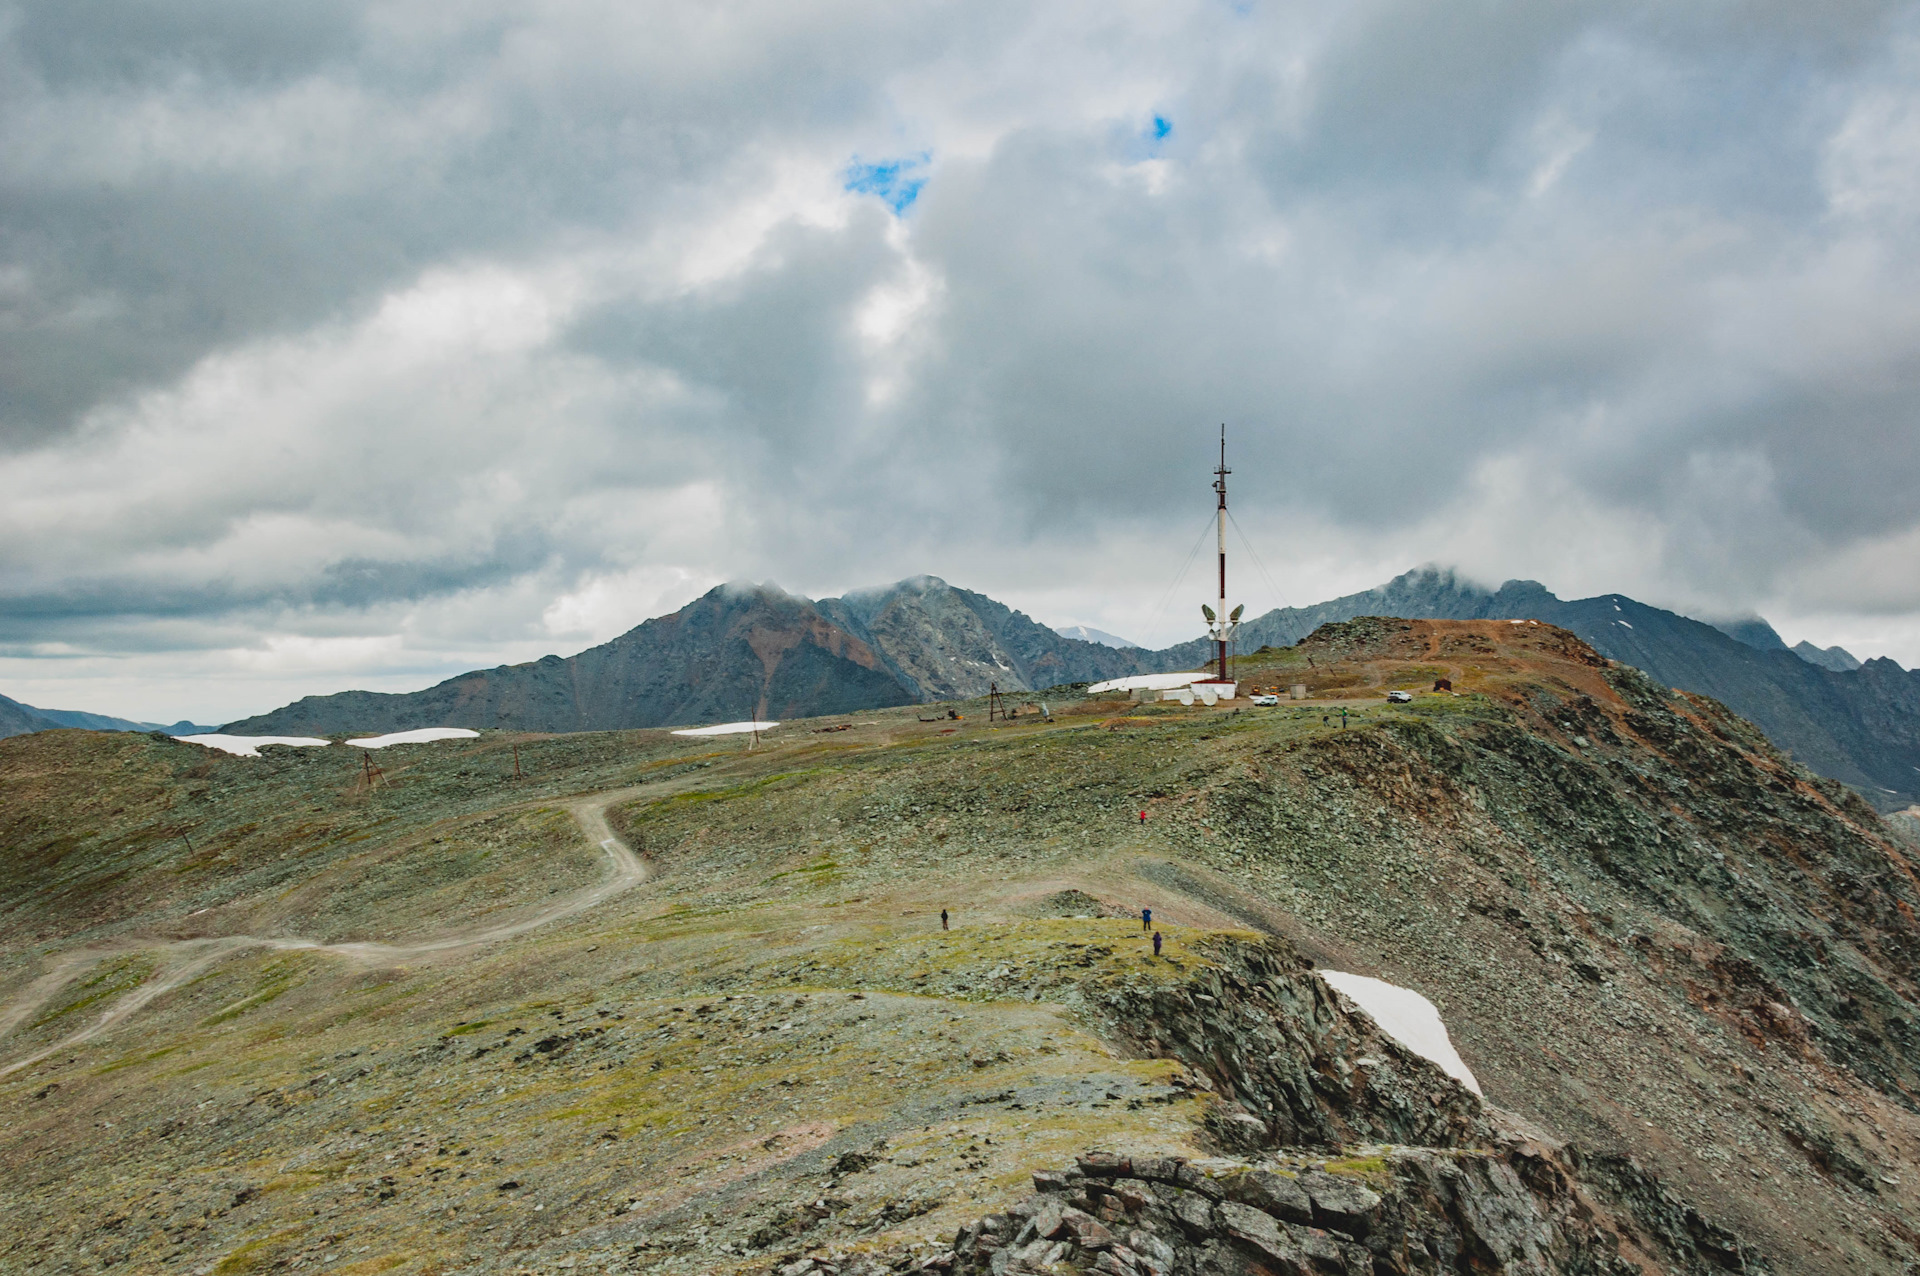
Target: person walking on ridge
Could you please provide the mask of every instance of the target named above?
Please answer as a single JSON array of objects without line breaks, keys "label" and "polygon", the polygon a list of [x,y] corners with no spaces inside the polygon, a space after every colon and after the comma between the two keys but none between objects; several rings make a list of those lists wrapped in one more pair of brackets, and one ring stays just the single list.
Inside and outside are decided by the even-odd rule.
[{"label": "person walking on ridge", "polygon": [[949,915],[947,910],[943,908],[940,914],[943,932],[949,930]]}]

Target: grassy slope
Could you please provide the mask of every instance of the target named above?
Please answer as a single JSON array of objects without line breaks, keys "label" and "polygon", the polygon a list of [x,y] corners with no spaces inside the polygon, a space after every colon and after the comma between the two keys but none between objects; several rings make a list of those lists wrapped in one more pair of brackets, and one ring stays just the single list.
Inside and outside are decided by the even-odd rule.
[{"label": "grassy slope", "polygon": [[[1083,981],[1177,979],[1200,967],[1207,929],[1250,924],[1283,932],[1324,963],[1407,982],[1439,1001],[1490,1098],[1601,1151],[1631,1151],[1797,1270],[1876,1270],[1918,1211],[1900,1178],[1915,1152],[1910,1045],[1893,1019],[1911,1002],[1909,885],[1876,883],[1861,866],[1904,872],[1867,811],[1787,768],[1707,703],[1638,703],[1556,637],[1486,626],[1345,635],[1346,651],[1288,652],[1242,676],[1371,694],[1446,673],[1471,694],[1362,710],[1351,731],[1322,724],[1323,706],[1240,711],[1086,704],[1051,725],[919,724],[913,709],[859,715],[854,731],[813,735],[800,723],[758,750],[645,732],[520,740],[527,780],[513,782],[510,737],[389,752],[387,785],[364,791],[342,749],[233,760],[150,738],[54,732],[0,743],[9,992],[82,945],[127,947],[86,968],[6,1038],[6,1058],[58,1036],[151,972],[138,937],[251,933],[388,938],[536,905],[596,875],[599,861],[567,835],[561,797],[668,776],[682,789],[614,812],[615,827],[655,862],[657,880],[592,912],[506,944],[383,967],[310,953],[243,952],[218,963],[117,1031],[0,1081],[0,1186],[13,1222],[0,1262],[29,1271],[90,1270],[115,1257],[136,1270],[256,1270],[337,1256],[327,1271],[500,1269],[575,1252],[679,1271],[755,1267],[805,1241],[871,1242],[933,1234],[1015,1192],[1027,1172],[1096,1142],[1191,1150],[1199,1104],[1170,1061],[1131,1058],[1085,1010]],[[1150,963],[1136,921],[1045,916],[1069,889],[1122,908],[1153,904],[1177,966]],[[804,1235],[737,1257],[727,1249],[788,1232]],[[832,1171],[886,1139],[878,1165]]]}]

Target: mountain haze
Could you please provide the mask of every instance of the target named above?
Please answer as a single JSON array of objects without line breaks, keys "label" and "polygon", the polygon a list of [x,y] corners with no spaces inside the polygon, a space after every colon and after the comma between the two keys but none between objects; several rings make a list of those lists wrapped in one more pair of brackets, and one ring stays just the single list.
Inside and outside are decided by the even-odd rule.
[{"label": "mountain haze", "polygon": [[161,731],[176,735],[206,732],[213,728],[183,720],[170,724],[144,722],[80,711],[42,709],[0,696],[0,738],[46,730],[69,728],[103,731]]},{"label": "mountain haze", "polygon": [[0,738],[53,729],[61,725],[31,707],[0,695]]}]

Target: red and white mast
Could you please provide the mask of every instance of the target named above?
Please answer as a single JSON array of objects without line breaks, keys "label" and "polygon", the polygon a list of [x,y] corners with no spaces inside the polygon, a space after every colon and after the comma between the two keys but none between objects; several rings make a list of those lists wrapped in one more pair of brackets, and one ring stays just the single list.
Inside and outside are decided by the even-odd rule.
[{"label": "red and white mast", "polygon": [[1228,645],[1238,626],[1240,608],[1235,608],[1230,615],[1227,603],[1226,563],[1227,496],[1226,477],[1231,472],[1225,464],[1225,427],[1223,423],[1220,436],[1220,459],[1213,488],[1217,495],[1217,547],[1218,581],[1217,609],[1203,605],[1202,609],[1216,646],[1216,680],[1223,682],[1229,681]]}]

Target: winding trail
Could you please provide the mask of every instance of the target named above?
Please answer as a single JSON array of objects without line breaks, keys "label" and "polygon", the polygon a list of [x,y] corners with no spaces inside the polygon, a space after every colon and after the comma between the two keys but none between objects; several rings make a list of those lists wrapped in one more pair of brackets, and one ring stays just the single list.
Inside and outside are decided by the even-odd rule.
[{"label": "winding trail", "polygon": [[130,942],[75,950],[58,958],[50,970],[27,986],[0,1014],[0,1039],[9,1036],[78,975],[106,959],[139,953],[161,953],[165,970],[111,1005],[93,1024],[28,1056],[0,1066],[0,1079],[101,1035],[236,952],[254,949],[324,952],[372,965],[494,944],[552,924],[601,905],[647,880],[647,866],[614,833],[605,815],[609,806],[646,794],[668,795],[685,784],[665,781],[622,788],[562,802],[586,836],[607,855],[609,872],[599,883],[549,904],[537,913],[509,922],[456,929],[434,938],[411,943],[391,944],[361,941],[337,943],[291,937],[241,935],[170,941]]}]

